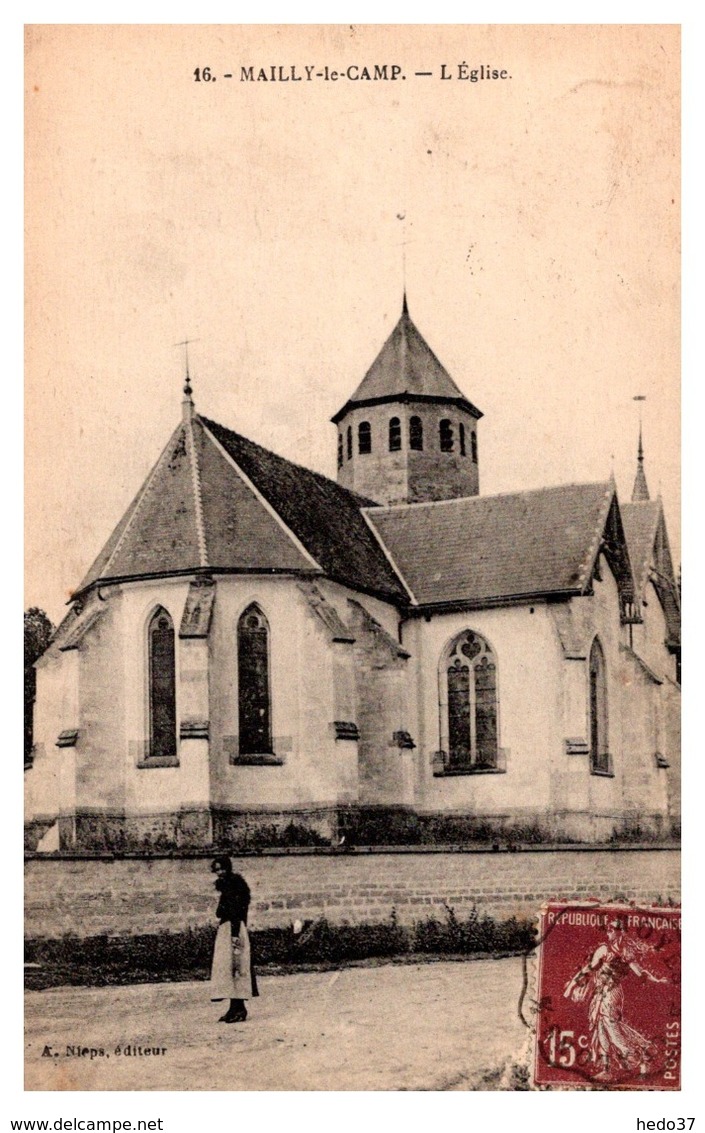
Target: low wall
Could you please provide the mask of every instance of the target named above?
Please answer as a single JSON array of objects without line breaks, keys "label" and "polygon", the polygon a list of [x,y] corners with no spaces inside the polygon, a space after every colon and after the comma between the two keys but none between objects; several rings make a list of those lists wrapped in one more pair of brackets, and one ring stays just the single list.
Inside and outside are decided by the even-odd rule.
[{"label": "low wall", "polygon": [[[253,928],[287,925],[296,919],[326,917],[332,921],[371,922],[387,919],[394,908],[401,922],[409,922],[434,913],[444,917],[446,903],[462,918],[474,906],[499,918],[534,915],[542,901],[550,898],[618,900],[646,903],[680,902],[680,854],[677,848],[597,848],[592,847],[504,852],[485,850],[379,850],[338,853],[304,850],[233,857],[234,868],[245,876],[253,893],[250,923]],[[209,857],[200,855],[137,857],[29,855],[25,866],[25,930],[28,937],[56,938],[68,933],[84,936],[173,932],[213,922],[216,900]]]}]

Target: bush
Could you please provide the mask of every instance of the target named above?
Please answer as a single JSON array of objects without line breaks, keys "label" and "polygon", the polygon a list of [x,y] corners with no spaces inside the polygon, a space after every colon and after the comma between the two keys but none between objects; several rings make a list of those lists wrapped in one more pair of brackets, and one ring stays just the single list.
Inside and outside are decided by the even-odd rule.
[{"label": "bush", "polygon": [[[466,920],[459,920],[451,906],[446,906],[446,920],[431,917],[407,927],[399,924],[395,910],[387,921],[369,924],[333,924],[325,918],[306,922],[298,934],[292,926],[255,930],[251,935],[253,956],[258,967],[296,968],[311,965],[338,965],[356,961],[421,954],[452,955],[517,952],[533,948],[536,933],[529,921],[508,920],[500,923],[474,909]],[[216,926],[205,926],[180,932],[114,938],[99,936],[82,939],[69,935],[57,940],[28,940],[26,946],[26,963],[36,965],[26,970],[27,986],[36,989],[63,984],[97,986],[130,983],[208,979]]]},{"label": "bush", "polygon": [[412,950],[422,953],[449,953],[462,955],[483,952],[527,951],[534,946],[536,931],[529,921],[512,918],[503,922],[498,922],[488,915],[480,915],[474,906],[465,922],[458,919],[453,908],[446,905],[447,918],[443,923],[433,916],[415,924]]}]

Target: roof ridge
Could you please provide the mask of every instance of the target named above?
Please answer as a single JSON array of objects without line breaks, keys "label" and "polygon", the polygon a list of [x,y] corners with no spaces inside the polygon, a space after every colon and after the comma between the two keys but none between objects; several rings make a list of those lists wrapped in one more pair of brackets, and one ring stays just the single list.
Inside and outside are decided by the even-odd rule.
[{"label": "roof ridge", "polygon": [[153,484],[157,474],[172,445],[175,438],[184,427],[185,422],[181,421],[171,434],[158,459],[143,484],[141,491],[136,498],[130,515],[110,555],[102,567],[96,580],[105,575],[118,552],[122,547],[127,536],[132,527],[137,515]]},{"label": "roof ridge", "polygon": [[323,480],[328,486],[332,486],[341,493],[351,498],[359,507],[370,506],[376,506],[375,501],[351,490],[340,484],[336,479],[282,455],[262,445],[241,433],[218,422],[199,414],[199,419],[208,431],[213,426],[233,436],[260,451],[294,468],[302,470],[319,480]]},{"label": "roof ridge", "polygon": [[369,509],[361,508],[361,513],[363,518],[376,540],[395,574],[396,574],[411,600],[412,605],[419,605],[412,588],[408,583],[404,575],[391,552],[387,546],[381,534],[375,526],[368,513]]},{"label": "roof ridge", "polygon": [[[196,524],[199,549],[200,563],[201,567],[208,567],[208,561],[206,537],[203,510],[202,489],[199,464],[197,457],[193,430],[194,418],[189,416],[186,433],[190,459],[195,508]],[[196,415],[195,420],[199,420]]]},{"label": "roof ridge", "polygon": [[372,509],[363,508],[363,510],[373,510],[379,514],[385,514],[389,512],[403,512],[413,509],[426,508],[470,502],[483,502],[515,496],[525,496],[542,494],[569,488],[579,488],[598,487],[606,489],[612,484],[610,480],[603,481],[573,482],[531,489],[519,490],[496,493],[489,495],[483,494],[455,497],[446,499],[389,505],[377,505]]},{"label": "roof ridge", "polygon": [[207,423],[208,419],[201,418],[202,425],[226,461],[230,463],[249,490],[259,499],[266,510],[275,520],[297,549],[312,565],[315,569],[323,573],[323,569],[306,547],[302,541],[285,521],[277,509],[271,502],[262,490],[258,487],[241,467],[233,455],[229,452],[212,432]]},{"label": "roof ridge", "polygon": [[[585,588],[592,577],[594,567],[599,551],[612,505],[616,498],[616,489],[613,478],[610,477],[596,524],[593,530],[593,536],[587,548],[586,558],[579,565],[580,574],[578,580],[581,584],[581,589]],[[624,539],[626,545],[626,537]]]}]

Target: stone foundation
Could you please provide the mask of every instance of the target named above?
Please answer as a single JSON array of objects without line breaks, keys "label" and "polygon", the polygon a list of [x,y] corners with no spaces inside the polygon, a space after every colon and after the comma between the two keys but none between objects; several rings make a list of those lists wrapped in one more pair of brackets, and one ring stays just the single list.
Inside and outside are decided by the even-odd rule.
[{"label": "stone foundation", "polygon": [[594,815],[571,812],[537,815],[528,807],[511,814],[478,816],[461,813],[418,812],[411,807],[374,805],[338,807],[304,808],[284,811],[207,809],[125,816],[118,813],[88,813],[35,820],[25,826],[25,850],[32,852],[56,820],[61,851],[140,852],[217,848],[234,852],[296,846],[373,846],[458,845],[481,842],[490,845],[587,843],[668,839],[671,833],[668,822],[659,814]]}]

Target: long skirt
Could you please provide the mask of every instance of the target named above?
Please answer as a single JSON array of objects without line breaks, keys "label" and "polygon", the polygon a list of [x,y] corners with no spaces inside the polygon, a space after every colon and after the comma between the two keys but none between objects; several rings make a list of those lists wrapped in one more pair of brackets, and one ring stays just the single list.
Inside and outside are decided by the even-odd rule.
[{"label": "long skirt", "polygon": [[253,972],[249,937],[245,923],[241,924],[238,936],[233,937],[230,922],[223,922],[218,926],[214,946],[210,982],[210,998],[214,1001],[229,999],[248,999],[258,994]]}]

